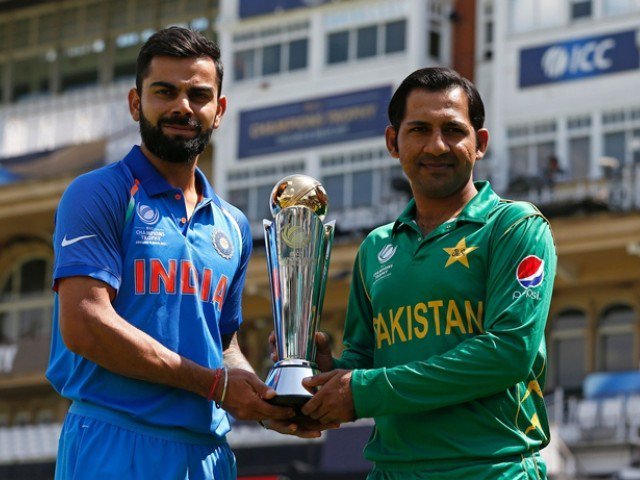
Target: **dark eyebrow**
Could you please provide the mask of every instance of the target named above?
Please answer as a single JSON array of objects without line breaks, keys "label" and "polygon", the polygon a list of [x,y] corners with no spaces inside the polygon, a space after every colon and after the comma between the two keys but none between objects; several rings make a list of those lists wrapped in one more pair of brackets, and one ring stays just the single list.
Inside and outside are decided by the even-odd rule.
[{"label": "dark eyebrow", "polygon": [[205,86],[195,86],[189,88],[189,92],[192,93],[206,93],[212,95],[214,94],[214,90],[213,87]]},{"label": "dark eyebrow", "polygon": [[[210,86],[193,86],[188,89],[189,93],[193,94],[194,93],[205,93],[210,95],[214,95],[214,89]],[[170,90],[174,91],[178,89],[178,87],[168,82],[162,81],[156,81],[151,84],[150,87],[155,87],[166,88]]]},{"label": "dark eyebrow", "polygon": [[168,82],[160,81],[156,81],[151,84],[150,87],[162,87],[167,88],[172,90],[176,90],[177,88],[176,86]]}]

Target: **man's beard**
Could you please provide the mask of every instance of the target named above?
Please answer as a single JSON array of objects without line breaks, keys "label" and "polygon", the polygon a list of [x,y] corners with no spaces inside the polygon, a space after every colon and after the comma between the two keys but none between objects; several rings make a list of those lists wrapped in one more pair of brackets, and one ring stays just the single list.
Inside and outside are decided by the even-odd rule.
[{"label": "man's beard", "polygon": [[[193,164],[198,156],[203,152],[210,141],[213,129],[202,131],[202,126],[200,122],[193,118],[184,116],[180,117],[164,117],[159,119],[156,126],[152,125],[143,113],[142,108],[140,108],[140,131],[141,137],[146,147],[155,155],[162,160],[167,162],[181,164]],[[178,137],[173,138],[164,134],[162,130],[162,125],[173,125],[188,126],[196,129],[196,136],[192,138]]]}]

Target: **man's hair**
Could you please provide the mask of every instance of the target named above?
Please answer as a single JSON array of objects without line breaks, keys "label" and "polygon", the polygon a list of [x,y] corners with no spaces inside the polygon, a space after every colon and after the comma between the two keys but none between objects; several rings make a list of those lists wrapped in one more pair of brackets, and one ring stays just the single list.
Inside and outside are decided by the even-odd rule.
[{"label": "man's hair", "polygon": [[142,47],[137,58],[136,85],[139,95],[142,91],[143,79],[147,76],[152,59],[156,56],[166,56],[180,58],[192,58],[209,57],[215,62],[218,96],[221,92],[223,75],[223,68],[220,56],[220,49],[216,43],[197,32],[181,27],[173,26],[154,33],[145,43]]},{"label": "man's hair", "polygon": [[404,79],[393,95],[388,108],[388,117],[393,128],[398,131],[401,123],[405,116],[407,99],[412,90],[421,89],[432,92],[447,91],[459,87],[465,92],[468,100],[468,108],[471,124],[476,132],[483,127],[485,116],[484,104],[474,84],[452,69],[443,67],[431,67],[417,70]]}]

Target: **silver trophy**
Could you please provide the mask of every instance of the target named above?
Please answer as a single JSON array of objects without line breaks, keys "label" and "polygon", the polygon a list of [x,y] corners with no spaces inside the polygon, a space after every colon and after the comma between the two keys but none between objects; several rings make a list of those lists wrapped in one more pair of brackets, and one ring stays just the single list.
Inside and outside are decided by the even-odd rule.
[{"label": "silver trophy", "polygon": [[263,220],[267,262],[270,283],[276,347],[279,360],[272,368],[265,382],[278,393],[271,403],[295,407],[301,407],[312,395],[302,385],[302,379],[320,373],[315,362],[316,347],[314,338],[317,331],[323,302],[335,222],[322,223],[327,211],[327,198],[325,190],[317,180],[305,175],[291,175],[278,182],[271,193],[270,206],[274,221]]}]

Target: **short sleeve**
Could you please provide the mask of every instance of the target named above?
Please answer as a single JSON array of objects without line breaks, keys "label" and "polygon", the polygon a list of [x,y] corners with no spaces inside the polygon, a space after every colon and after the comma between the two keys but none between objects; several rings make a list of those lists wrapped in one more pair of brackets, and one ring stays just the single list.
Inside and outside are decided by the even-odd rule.
[{"label": "short sleeve", "polygon": [[54,238],[54,250],[55,256],[53,280],[53,289],[57,291],[58,281],[63,278],[75,276],[88,276],[104,282],[117,290],[121,281],[122,264],[120,242],[125,215],[127,198],[126,180],[118,177],[115,167],[111,166],[81,176],[72,182],[63,195],[56,212]]}]

